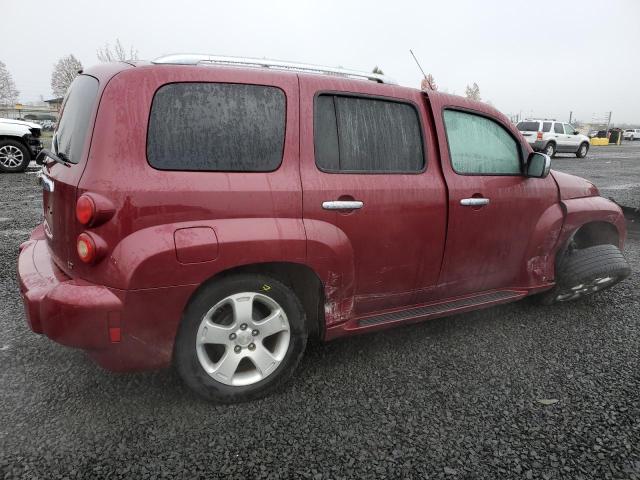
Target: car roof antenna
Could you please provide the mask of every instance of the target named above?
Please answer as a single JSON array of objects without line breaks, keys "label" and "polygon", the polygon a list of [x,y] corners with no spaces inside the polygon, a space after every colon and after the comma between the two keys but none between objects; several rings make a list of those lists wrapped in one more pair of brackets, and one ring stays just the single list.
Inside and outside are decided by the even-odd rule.
[{"label": "car roof antenna", "polygon": [[426,74],[422,68],[420,64],[412,50],[413,49],[409,49],[410,52],[418,67],[422,73],[425,79],[427,79],[427,75]]}]

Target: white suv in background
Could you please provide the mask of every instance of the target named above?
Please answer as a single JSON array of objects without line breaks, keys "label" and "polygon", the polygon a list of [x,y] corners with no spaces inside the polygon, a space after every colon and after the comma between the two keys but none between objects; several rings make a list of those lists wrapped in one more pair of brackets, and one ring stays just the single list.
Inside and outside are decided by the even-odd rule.
[{"label": "white suv in background", "polygon": [[517,124],[517,127],[531,146],[536,151],[541,151],[552,157],[557,153],[574,153],[578,158],[582,158],[586,156],[589,148],[590,142],[588,137],[579,133],[571,124],[550,120],[540,120],[532,119],[522,121]]},{"label": "white suv in background", "polygon": [[632,141],[636,139],[640,139],[640,129],[625,129],[623,133],[623,139]]}]

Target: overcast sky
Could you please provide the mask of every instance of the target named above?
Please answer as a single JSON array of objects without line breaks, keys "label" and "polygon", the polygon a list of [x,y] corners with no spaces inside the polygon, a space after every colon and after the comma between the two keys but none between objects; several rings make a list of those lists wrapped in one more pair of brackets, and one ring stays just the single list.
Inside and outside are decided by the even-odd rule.
[{"label": "overcast sky", "polygon": [[152,59],[166,53],[193,52],[270,58],[370,70],[376,65],[404,85],[418,87],[421,76],[408,51],[412,47],[426,71],[432,73],[441,89],[462,95],[467,84],[477,81],[483,98],[507,114],[553,117],[566,120],[571,109],[576,119],[587,121],[613,110],[613,122],[640,122],[640,0],[538,0],[354,1],[340,0],[225,1],[157,0],[146,2],[131,0],[90,1],[58,0],[52,3],[26,0],[1,0],[2,35],[0,57],[12,74],[23,102],[51,96],[50,79],[52,68],[59,57],[72,53],[87,67],[97,62],[96,49],[118,37],[125,46],[134,45],[142,59]]}]

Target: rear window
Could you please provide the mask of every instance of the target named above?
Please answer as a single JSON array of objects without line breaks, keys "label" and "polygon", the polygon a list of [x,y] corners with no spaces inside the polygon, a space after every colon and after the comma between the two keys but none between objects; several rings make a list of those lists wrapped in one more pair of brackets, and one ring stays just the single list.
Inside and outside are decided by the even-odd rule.
[{"label": "rear window", "polygon": [[285,114],[286,104],[284,92],[277,87],[239,84],[211,83],[176,83],[163,86],[155,93],[150,116],[147,143],[148,162],[155,168],[163,170],[266,172],[276,170],[282,161],[285,130]]},{"label": "rear window", "polygon": [[314,112],[314,137],[316,164],[322,170],[331,172],[408,173],[422,171],[425,165],[420,124],[417,112],[413,105],[401,102],[370,98],[323,94],[316,98]]},{"label": "rear window", "polygon": [[517,125],[518,130],[521,131],[533,131],[537,132],[539,128],[539,122],[528,122],[524,121],[526,122],[519,122]]},{"label": "rear window", "polygon": [[80,159],[88,132],[90,119],[96,101],[99,83],[96,78],[86,75],[78,75],[71,85],[66,99],[53,144],[55,152],[65,154],[70,163],[78,163]]}]

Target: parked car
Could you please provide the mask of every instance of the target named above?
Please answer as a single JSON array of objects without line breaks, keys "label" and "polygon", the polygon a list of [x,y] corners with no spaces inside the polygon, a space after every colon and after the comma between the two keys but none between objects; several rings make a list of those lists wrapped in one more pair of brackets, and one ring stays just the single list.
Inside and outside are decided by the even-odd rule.
[{"label": "parked car", "polygon": [[640,129],[625,129],[623,135],[623,139],[632,141],[638,139],[640,139]]},{"label": "parked car", "polygon": [[271,392],[292,375],[310,337],[327,340],[505,303],[533,295],[543,304],[573,300],[612,286],[631,273],[621,252],[626,234],[623,212],[586,180],[551,170],[549,157],[532,149],[508,118],[488,105],[455,96],[397,86],[382,75],[274,62],[231,59],[191,55],[165,57],[150,63],[102,65],[77,76],[66,99],[51,150],[42,152],[43,221],[21,247],[18,264],[19,283],[30,328],[64,345],[84,349],[98,363],[109,370],[128,371],[175,365],[187,385],[206,398],[224,403],[256,398]]},{"label": "parked car", "polygon": [[31,122],[10,119],[0,118],[0,172],[23,172],[27,167],[30,161],[34,159],[42,148],[42,144],[40,140],[41,132],[41,128],[38,124]]},{"label": "parked car", "polygon": [[571,124],[549,120],[526,120],[518,123],[516,127],[520,130],[527,141],[535,151],[541,151],[552,157],[557,153],[574,153],[579,158],[584,158],[588,153],[590,142],[588,136],[580,134]]}]

